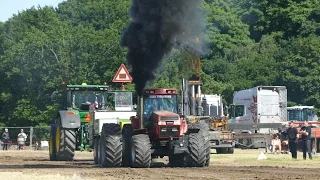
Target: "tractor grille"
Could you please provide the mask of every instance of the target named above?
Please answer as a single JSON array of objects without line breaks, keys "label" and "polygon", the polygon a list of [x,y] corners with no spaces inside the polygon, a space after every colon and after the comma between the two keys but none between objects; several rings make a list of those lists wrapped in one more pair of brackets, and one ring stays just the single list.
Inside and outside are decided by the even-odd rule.
[{"label": "tractor grille", "polygon": [[179,120],[179,116],[162,116],[161,115],[160,120],[173,120],[171,121],[175,120]]},{"label": "tractor grille", "polygon": [[161,127],[160,130],[160,137],[178,137],[179,135],[179,130],[180,130],[178,126],[164,126],[166,127]]}]

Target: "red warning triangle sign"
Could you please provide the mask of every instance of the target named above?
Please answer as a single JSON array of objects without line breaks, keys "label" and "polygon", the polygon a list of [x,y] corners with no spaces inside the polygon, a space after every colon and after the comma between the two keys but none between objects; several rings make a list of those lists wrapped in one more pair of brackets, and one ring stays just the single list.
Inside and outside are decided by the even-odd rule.
[{"label": "red warning triangle sign", "polygon": [[121,64],[121,65],[118,70],[116,74],[113,79],[113,82],[132,82],[132,78],[129,73],[127,69],[124,64]]}]

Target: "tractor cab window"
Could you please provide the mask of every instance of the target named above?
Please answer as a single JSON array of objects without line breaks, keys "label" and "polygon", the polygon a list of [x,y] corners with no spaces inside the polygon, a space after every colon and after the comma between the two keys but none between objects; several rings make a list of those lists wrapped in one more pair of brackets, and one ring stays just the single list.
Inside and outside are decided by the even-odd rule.
[{"label": "tractor cab window", "polygon": [[145,120],[149,120],[151,116],[152,112],[157,111],[168,111],[176,113],[178,113],[177,100],[177,96],[175,95],[146,95],[148,96],[144,96],[144,116]]},{"label": "tractor cab window", "polygon": [[72,100],[72,106],[75,108],[79,109],[88,110],[87,108],[85,109],[82,108],[84,107],[88,107],[88,105],[94,105],[92,106],[96,109],[104,109],[106,106],[106,93],[102,91],[92,91],[86,90],[88,91],[73,91],[71,92]]},{"label": "tractor cab window", "polygon": [[244,113],[245,107],[244,105],[231,105],[231,107],[229,117],[232,118],[243,116],[244,116],[245,112]]}]

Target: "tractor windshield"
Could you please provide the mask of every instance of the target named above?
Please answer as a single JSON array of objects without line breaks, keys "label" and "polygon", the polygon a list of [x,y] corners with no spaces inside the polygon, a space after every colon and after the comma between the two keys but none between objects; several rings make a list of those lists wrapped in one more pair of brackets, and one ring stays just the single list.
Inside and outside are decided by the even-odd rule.
[{"label": "tractor windshield", "polygon": [[132,106],[132,92],[128,91],[118,91],[120,92],[115,92],[115,107],[127,107]]},{"label": "tractor windshield", "polygon": [[97,109],[104,109],[106,106],[107,101],[105,100],[107,99],[106,94],[105,92],[101,91],[85,90],[87,91],[71,91],[70,96],[71,94],[72,103],[72,107],[74,108],[81,109],[82,104],[86,104],[95,105],[93,106]]},{"label": "tractor windshield", "polygon": [[168,111],[176,113],[178,113],[177,96],[175,95],[147,95],[145,96],[144,97],[144,115],[146,120],[150,118],[153,111]]}]

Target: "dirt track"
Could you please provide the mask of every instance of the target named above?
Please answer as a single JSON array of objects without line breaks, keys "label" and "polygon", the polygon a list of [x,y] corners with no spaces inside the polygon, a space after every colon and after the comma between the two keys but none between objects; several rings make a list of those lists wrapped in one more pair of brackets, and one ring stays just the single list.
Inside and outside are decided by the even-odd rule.
[{"label": "dirt track", "polygon": [[[71,162],[52,162],[48,160],[48,151],[33,151],[29,150],[19,151],[12,150],[6,152],[0,151],[0,177],[7,180],[14,179],[34,179],[32,180],[43,179],[49,180],[52,179],[60,179],[58,180],[69,179],[77,180],[86,179],[108,180],[119,179],[159,179],[163,180],[168,179],[198,179],[196,180],[205,179],[233,179],[303,179],[318,179],[320,172],[320,168],[292,168],[278,167],[256,166],[247,166],[247,167],[223,165],[224,164],[214,165],[214,160],[210,166],[211,167],[201,168],[172,168],[166,167],[167,162],[166,159],[157,160],[153,163],[152,168],[146,169],[120,168],[99,168],[94,165],[92,159],[92,153],[84,152],[77,152],[75,161]],[[215,154],[213,154],[211,158],[215,158]]]}]

